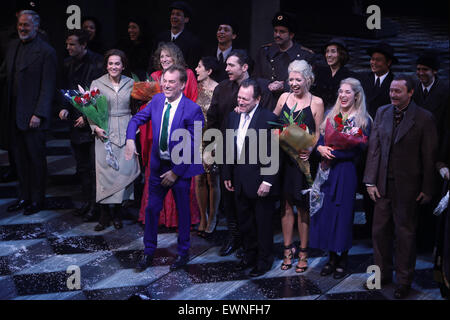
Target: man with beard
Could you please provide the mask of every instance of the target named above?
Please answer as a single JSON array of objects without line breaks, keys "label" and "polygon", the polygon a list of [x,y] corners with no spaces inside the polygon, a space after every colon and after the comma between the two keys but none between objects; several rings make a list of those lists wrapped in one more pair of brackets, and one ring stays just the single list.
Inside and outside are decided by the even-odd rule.
[{"label": "man with beard", "polygon": [[46,178],[47,168],[45,142],[46,131],[50,125],[52,103],[56,87],[56,55],[55,50],[38,36],[40,17],[35,11],[26,10],[19,13],[17,28],[20,39],[11,42],[6,55],[5,63],[8,87],[8,106],[10,111],[12,151],[16,162],[20,189],[18,201],[7,208],[8,212],[15,212],[25,209],[24,214],[31,215],[40,211],[44,208]]},{"label": "man with beard", "polygon": [[306,60],[310,65],[314,65],[314,52],[309,49],[302,46],[294,40],[296,30],[295,23],[295,18],[291,13],[278,12],[272,20],[274,31],[274,42],[269,44],[263,45],[258,52],[255,61],[255,68],[252,76],[256,78],[263,78],[270,81],[268,88],[273,94],[277,101],[279,97],[283,92],[289,91],[289,87],[287,83],[288,73],[288,67],[293,60]]}]

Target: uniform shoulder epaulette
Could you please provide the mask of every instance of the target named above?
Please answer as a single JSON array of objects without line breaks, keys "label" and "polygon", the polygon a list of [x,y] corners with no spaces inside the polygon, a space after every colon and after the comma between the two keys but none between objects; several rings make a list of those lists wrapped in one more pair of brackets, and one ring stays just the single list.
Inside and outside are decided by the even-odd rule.
[{"label": "uniform shoulder epaulette", "polygon": [[312,50],[306,47],[302,46],[300,46],[302,50],[305,50],[311,53],[311,54],[315,54],[316,53]]}]

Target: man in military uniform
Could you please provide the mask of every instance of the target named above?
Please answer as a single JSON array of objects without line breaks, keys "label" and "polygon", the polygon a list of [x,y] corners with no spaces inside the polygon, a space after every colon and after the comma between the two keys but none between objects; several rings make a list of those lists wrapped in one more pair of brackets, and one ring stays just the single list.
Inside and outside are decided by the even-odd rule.
[{"label": "man in military uniform", "polygon": [[296,28],[295,27],[295,18],[292,14],[280,12],[275,15],[272,23],[274,30],[274,42],[269,44],[263,45],[259,50],[256,57],[255,66],[252,76],[255,78],[263,78],[271,81],[268,88],[277,99],[283,92],[288,91],[287,78],[288,80],[288,67],[291,62],[295,60],[305,60],[312,65],[314,61],[314,52],[311,50],[302,46],[294,40]]}]

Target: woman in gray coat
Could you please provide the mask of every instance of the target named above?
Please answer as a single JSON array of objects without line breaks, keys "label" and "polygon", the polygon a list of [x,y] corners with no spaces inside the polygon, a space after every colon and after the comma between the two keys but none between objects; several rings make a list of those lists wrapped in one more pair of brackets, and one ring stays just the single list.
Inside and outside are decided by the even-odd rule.
[{"label": "woman in gray coat", "polygon": [[[118,229],[122,229],[122,205],[125,200],[134,200],[134,192],[133,183],[140,173],[138,160],[126,161],[124,157],[124,149],[126,142],[126,132],[128,123],[132,116],[130,107],[131,95],[134,80],[122,75],[127,63],[125,54],[119,50],[114,49],[107,52],[105,56],[106,69],[108,73],[98,79],[93,81],[90,90],[99,89],[101,94],[107,97],[109,116],[107,132],[95,125],[90,125],[96,136],[95,146],[96,162],[96,202],[101,205],[101,213],[99,224],[95,227],[95,231],[101,231],[109,226],[112,218],[114,227]],[[113,155],[117,158],[116,165],[111,165],[111,161],[107,161],[107,152],[104,145],[109,139]]]}]

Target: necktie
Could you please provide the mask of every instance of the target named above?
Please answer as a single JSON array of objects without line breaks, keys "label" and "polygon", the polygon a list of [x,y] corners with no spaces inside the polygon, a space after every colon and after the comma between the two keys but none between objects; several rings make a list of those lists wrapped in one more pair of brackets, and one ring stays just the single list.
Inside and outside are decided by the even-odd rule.
[{"label": "necktie", "polygon": [[395,107],[394,115],[394,119],[397,127],[400,124],[404,117],[404,112],[403,110],[401,111],[396,108]]},{"label": "necktie", "polygon": [[423,92],[424,99],[425,97],[426,99],[429,93],[428,89],[426,87]]},{"label": "necktie", "polygon": [[245,128],[250,119],[250,116],[247,112],[244,117],[244,121],[242,126],[239,129],[237,145],[238,149],[238,156],[240,157],[244,143],[245,138],[246,134]]},{"label": "necktie", "polygon": [[168,138],[168,133],[170,117],[170,111],[172,107],[171,104],[168,104],[167,107],[165,114],[164,114],[162,131],[161,132],[160,145],[160,149],[162,152],[166,152],[168,150],[168,146],[167,142]]},{"label": "necktie", "polygon": [[375,85],[376,88],[380,88],[381,86],[381,82],[379,77],[377,77]]},{"label": "necktie", "polygon": [[175,37],[172,37],[171,41],[173,42],[177,39]]},{"label": "necktie", "polygon": [[222,64],[224,63],[224,56],[222,52],[220,52],[219,57],[219,63]]}]

